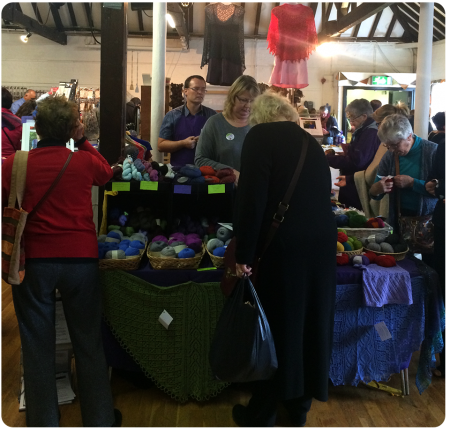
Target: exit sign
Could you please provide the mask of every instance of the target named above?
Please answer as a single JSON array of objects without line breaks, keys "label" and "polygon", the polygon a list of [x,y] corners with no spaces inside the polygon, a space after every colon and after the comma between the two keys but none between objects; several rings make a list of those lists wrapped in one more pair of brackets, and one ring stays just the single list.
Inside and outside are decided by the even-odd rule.
[{"label": "exit sign", "polygon": [[372,85],[392,85],[392,77],[386,76],[372,76]]}]

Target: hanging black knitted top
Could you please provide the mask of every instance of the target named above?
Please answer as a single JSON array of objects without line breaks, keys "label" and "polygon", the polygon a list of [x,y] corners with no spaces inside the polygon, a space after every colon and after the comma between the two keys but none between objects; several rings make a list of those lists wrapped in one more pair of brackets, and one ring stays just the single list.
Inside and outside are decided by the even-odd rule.
[{"label": "hanging black knitted top", "polygon": [[205,65],[210,63],[210,59],[218,59],[225,60],[242,67],[242,72],[246,69],[245,64],[243,19],[244,21],[244,8],[238,5],[227,5],[220,3],[214,3],[205,7],[205,23],[204,44],[201,68]]}]

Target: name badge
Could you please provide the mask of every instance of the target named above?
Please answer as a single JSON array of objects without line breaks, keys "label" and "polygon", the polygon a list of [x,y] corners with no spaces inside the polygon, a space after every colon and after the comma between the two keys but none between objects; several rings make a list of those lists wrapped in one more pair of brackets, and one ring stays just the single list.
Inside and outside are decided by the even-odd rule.
[{"label": "name badge", "polygon": [[234,134],[230,133],[226,134],[226,139],[231,141],[232,140],[234,139]]}]

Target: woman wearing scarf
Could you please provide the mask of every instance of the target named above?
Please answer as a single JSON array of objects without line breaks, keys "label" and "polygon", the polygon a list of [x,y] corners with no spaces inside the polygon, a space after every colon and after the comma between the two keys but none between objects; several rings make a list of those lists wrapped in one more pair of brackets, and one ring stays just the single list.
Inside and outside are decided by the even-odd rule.
[{"label": "woman wearing scarf", "polygon": [[22,126],[21,119],[12,113],[10,109],[12,104],[12,94],[4,87],[2,87],[2,159],[5,159],[21,148]]},{"label": "woman wearing scarf", "polygon": [[335,137],[340,133],[337,122],[335,118],[331,116],[326,106],[322,106],[319,108],[320,114],[321,123],[322,125],[322,129],[324,137]]}]

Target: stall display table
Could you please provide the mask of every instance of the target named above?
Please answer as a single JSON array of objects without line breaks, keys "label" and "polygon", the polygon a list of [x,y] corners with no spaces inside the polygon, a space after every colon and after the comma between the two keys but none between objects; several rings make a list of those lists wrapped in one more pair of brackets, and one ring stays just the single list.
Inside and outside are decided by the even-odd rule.
[{"label": "stall display table", "polygon": [[[104,344],[108,365],[118,368],[136,370],[140,368],[163,390],[180,402],[193,398],[200,401],[208,399],[223,390],[228,384],[214,380],[209,365],[208,354],[216,323],[225,300],[218,285],[224,270],[153,270],[148,262],[143,262],[140,269],[132,272],[114,271],[103,271],[101,278],[104,297],[104,317],[106,323],[103,327]],[[362,270],[347,266],[337,267],[337,283],[334,343],[330,369],[330,377],[334,385],[356,385],[361,381],[386,381],[390,375],[407,368],[412,354],[422,346],[419,369],[416,381],[421,393],[431,381],[429,371],[433,362],[433,352],[439,352],[442,341],[439,331],[443,329],[443,300],[433,294],[439,291],[427,289],[424,279],[412,260],[406,259],[398,264],[411,274],[413,304],[409,306],[392,304],[377,308],[363,306]],[[385,321],[392,338],[382,342],[374,327],[377,322]],[[174,318],[167,331],[157,320],[164,309]],[[426,322],[432,319],[434,324],[433,328]],[[429,317],[433,313],[440,316]]]}]

